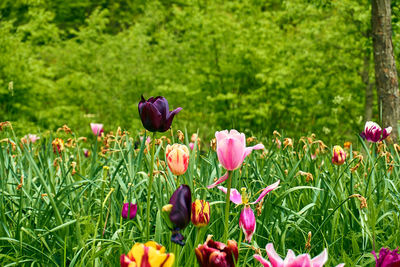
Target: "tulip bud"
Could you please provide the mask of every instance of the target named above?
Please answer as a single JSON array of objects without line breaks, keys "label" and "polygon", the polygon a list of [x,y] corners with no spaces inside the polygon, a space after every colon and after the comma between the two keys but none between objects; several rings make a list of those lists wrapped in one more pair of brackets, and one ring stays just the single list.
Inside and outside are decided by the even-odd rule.
[{"label": "tulip bud", "polygon": [[134,219],[135,215],[136,217],[137,209],[137,204],[129,203],[124,203],[123,206],[122,210],[121,215],[124,219],[126,219],[128,218],[128,214],[129,212],[129,219]]},{"label": "tulip bud", "polygon": [[336,145],[336,146],[333,147],[333,150],[332,163],[336,165],[340,165],[344,164],[344,163],[346,159],[346,154],[344,150],[343,150],[341,146]]},{"label": "tulip bud", "polygon": [[184,145],[179,144],[175,144],[171,146],[167,144],[166,151],[166,157],[169,168],[173,174],[177,175],[181,175],[185,173],[188,167],[189,161],[189,152],[188,148]]},{"label": "tulip bud", "polygon": [[90,156],[90,150],[86,149],[83,149],[84,155],[86,158]]},{"label": "tulip bud", "polygon": [[192,203],[192,207],[191,212],[192,210],[191,220],[194,225],[198,227],[202,227],[208,225],[208,224],[210,220],[210,207],[209,202],[202,200],[196,200],[196,201]]},{"label": "tulip bud", "polygon": [[168,204],[162,207],[162,213],[161,213],[163,218],[169,229],[173,229],[174,227],[174,226],[169,217],[173,206],[172,204]]},{"label": "tulip bud", "polygon": [[219,266],[230,267],[234,267],[238,259],[238,252],[237,243],[232,240],[228,240],[227,245],[223,243],[212,240],[212,236],[210,234],[204,244],[200,245],[195,249],[195,253],[200,267]]},{"label": "tulip bud", "polygon": [[245,206],[240,215],[239,224],[239,225],[242,229],[245,235],[245,240],[251,243],[251,239],[255,231],[256,227],[256,221],[255,216],[253,211],[249,206]]}]

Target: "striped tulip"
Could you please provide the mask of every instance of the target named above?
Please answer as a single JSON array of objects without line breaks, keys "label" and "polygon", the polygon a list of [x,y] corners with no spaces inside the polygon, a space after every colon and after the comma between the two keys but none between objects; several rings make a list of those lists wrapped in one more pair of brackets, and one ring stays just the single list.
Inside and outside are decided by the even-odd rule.
[{"label": "striped tulip", "polygon": [[165,252],[165,247],[153,241],[149,241],[145,244],[139,243],[135,243],[131,249],[126,255],[122,254],[120,258],[120,267],[140,267],[144,266],[149,267],[172,267],[174,262],[175,257],[174,254]]},{"label": "striped tulip", "polygon": [[371,121],[367,121],[369,122],[366,122],[364,130],[360,135],[363,139],[367,139],[366,140],[371,142],[375,142],[375,143],[383,140],[389,136],[392,130],[392,127],[388,127],[382,130],[382,128],[376,123]]},{"label": "striped tulip", "polygon": [[189,161],[189,151],[187,147],[187,146],[179,144],[175,144],[171,146],[167,144],[166,151],[166,157],[169,168],[173,174],[178,175],[183,175],[186,171],[188,167]]},{"label": "striped tulip", "polygon": [[198,227],[202,227],[208,225],[208,224],[210,220],[210,207],[209,202],[208,202],[204,200],[199,200],[197,199],[196,201],[192,203],[191,216],[191,220],[194,225]]},{"label": "striped tulip", "polygon": [[344,164],[344,163],[346,159],[346,153],[341,146],[336,145],[336,146],[333,147],[332,163],[336,165],[340,165]]}]

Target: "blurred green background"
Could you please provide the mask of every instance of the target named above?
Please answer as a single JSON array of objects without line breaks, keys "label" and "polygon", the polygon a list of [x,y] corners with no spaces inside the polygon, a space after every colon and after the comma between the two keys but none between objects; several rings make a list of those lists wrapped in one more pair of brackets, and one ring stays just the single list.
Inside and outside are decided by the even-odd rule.
[{"label": "blurred green background", "polygon": [[[146,97],[161,95],[168,99],[171,109],[180,106],[184,109],[173,122],[174,129],[187,128],[189,132],[199,130],[204,137],[211,137],[215,130],[234,128],[247,133],[269,136],[275,129],[295,138],[315,132],[323,140],[334,142],[354,139],[364,126],[365,92],[366,84],[362,79],[363,72],[369,75],[366,83],[374,83],[374,74],[370,28],[370,2],[354,0],[269,0],[218,1],[204,0],[171,0],[155,1],[133,0],[1,0],[0,5],[0,121],[10,120],[18,135],[54,130],[65,124],[82,134],[89,134],[89,122],[104,123],[106,132],[120,126],[133,132],[142,129],[137,108],[141,93]],[[393,40],[396,59],[400,57],[400,1],[392,1]],[[373,120],[380,122],[375,94]]]}]

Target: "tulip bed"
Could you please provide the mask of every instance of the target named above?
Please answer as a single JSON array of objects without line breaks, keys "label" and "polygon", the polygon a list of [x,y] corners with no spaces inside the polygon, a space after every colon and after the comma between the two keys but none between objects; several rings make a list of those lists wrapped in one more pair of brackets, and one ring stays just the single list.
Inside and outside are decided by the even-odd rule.
[{"label": "tulip bed", "polygon": [[[0,163],[0,266],[105,266],[141,266],[140,261],[153,266],[199,266],[221,266],[262,266],[257,258],[267,266],[274,259],[265,250],[266,245],[272,246],[283,259],[290,249],[306,258],[320,255],[329,267],[344,263],[348,266],[367,266],[376,264],[372,251],[385,247],[393,249],[400,245],[400,211],[399,146],[364,141],[361,136],[356,144],[345,143],[344,149],[328,147],[314,135],[295,140],[275,132],[272,139],[247,137],[246,146],[257,149],[235,164],[234,155],[223,162],[217,152],[215,140],[203,140],[172,129],[161,133],[142,132],[141,137],[119,130],[107,133],[95,128],[93,136],[80,137],[66,126],[53,133],[41,136],[39,140],[16,138],[10,124],[1,126]],[[188,157],[183,169],[171,165],[186,153]],[[209,187],[227,172],[230,177],[217,187]],[[231,180],[231,205],[227,206],[226,193]],[[175,151],[168,144],[182,144],[185,148]],[[224,226],[228,211],[228,227]],[[238,261],[232,256],[238,251]],[[313,266],[323,266],[315,262]]]}]

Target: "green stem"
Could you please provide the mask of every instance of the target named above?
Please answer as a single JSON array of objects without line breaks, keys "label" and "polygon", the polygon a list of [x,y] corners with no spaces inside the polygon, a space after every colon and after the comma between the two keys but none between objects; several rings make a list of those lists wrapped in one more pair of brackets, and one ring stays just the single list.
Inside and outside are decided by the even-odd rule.
[{"label": "green stem", "polygon": [[230,199],[231,185],[232,175],[232,171],[228,171],[228,183],[226,197],[225,216],[224,227],[224,237],[223,239],[225,243],[227,243],[229,231],[229,223],[228,225],[229,219],[229,215]]},{"label": "green stem", "polygon": [[155,132],[153,133],[152,144],[151,156],[150,171],[150,175],[147,194],[147,208],[146,227],[146,241],[150,240],[149,239],[150,231],[150,199],[152,187],[153,179],[154,179],[153,172],[154,168],[154,164],[155,144],[155,137],[156,133]]},{"label": "green stem", "polygon": [[238,259],[235,266],[239,267],[240,265],[239,266],[240,256],[240,249],[242,238],[243,233],[242,229],[239,229],[240,233],[239,235],[238,248]]}]

